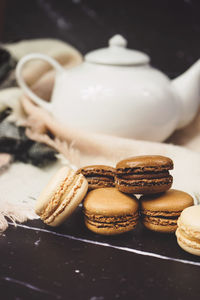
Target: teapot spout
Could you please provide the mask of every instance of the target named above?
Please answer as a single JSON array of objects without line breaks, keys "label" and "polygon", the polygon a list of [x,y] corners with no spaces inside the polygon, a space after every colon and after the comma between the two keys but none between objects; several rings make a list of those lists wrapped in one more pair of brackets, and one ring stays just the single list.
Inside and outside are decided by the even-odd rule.
[{"label": "teapot spout", "polygon": [[184,73],[177,78],[173,80],[172,81],[172,85],[174,89],[177,96],[178,101],[179,99],[181,109],[179,121],[177,125],[177,129],[183,128],[184,127],[190,123],[194,118],[198,110],[200,103],[200,59]]}]

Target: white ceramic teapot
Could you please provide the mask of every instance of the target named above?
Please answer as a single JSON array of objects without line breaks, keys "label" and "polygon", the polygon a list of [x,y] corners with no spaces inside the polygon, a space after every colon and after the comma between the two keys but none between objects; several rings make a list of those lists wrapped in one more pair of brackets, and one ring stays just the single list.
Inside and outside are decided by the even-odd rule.
[{"label": "white ceramic teapot", "polygon": [[[31,54],[24,57],[18,62],[16,73],[17,79],[19,84],[27,95],[37,104],[52,113],[56,118],[67,126],[83,129],[89,131],[145,140],[158,141],[164,141],[176,129],[181,128],[188,124],[194,117],[198,109],[200,102],[200,59],[186,72],[175,80],[170,81],[168,77],[163,74],[149,65],[150,58],[145,54],[138,51],[127,49],[126,46],[127,42],[122,36],[117,35],[109,40],[109,47],[93,51],[86,55],[82,64],[67,70],[63,68],[60,64],[50,57],[40,54]],[[28,61],[34,59],[42,59],[50,63],[57,71],[54,89],[51,102],[49,103],[40,98],[31,91],[24,81],[21,72],[24,64]]]}]

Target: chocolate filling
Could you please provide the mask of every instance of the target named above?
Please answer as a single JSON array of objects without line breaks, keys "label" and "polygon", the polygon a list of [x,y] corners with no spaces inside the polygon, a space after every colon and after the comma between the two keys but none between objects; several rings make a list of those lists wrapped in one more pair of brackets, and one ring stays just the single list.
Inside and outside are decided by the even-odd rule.
[{"label": "chocolate filling", "polygon": [[142,217],[153,218],[167,219],[170,220],[177,220],[179,216],[170,216],[172,217],[163,216],[159,215],[161,216],[157,215],[159,216],[152,216],[148,215],[150,216],[142,214]]},{"label": "chocolate filling", "polygon": [[104,180],[98,179],[99,180],[95,179],[97,180],[93,179],[95,178],[91,179],[86,178],[88,182],[88,188],[91,189],[106,187],[115,187],[115,182],[112,180]]},{"label": "chocolate filling", "polygon": [[136,225],[136,222],[132,222],[116,223],[105,224],[101,223],[103,224],[100,223],[88,220],[87,221],[89,224],[98,228],[111,228],[115,227],[116,228],[121,228],[119,227],[123,228],[131,225],[133,226],[133,229]]},{"label": "chocolate filling", "polygon": [[168,166],[164,165],[162,166],[151,166],[139,167],[121,168],[117,168],[116,171],[117,176],[119,176],[121,174],[143,174],[144,172],[147,173],[159,173],[165,171],[167,171],[173,169],[173,166],[171,165]]},{"label": "chocolate filling", "polygon": [[78,172],[81,173],[86,177],[92,177],[90,176],[100,177],[106,177],[113,178],[114,181],[114,176],[115,176],[114,172],[106,170],[105,171],[100,169],[101,170],[96,169],[98,170],[82,170]]},{"label": "chocolate filling", "polygon": [[170,174],[168,178],[154,179],[150,180],[146,179],[140,180],[125,180],[121,178],[116,178],[116,182],[118,185],[129,186],[140,186],[138,187],[147,186],[153,186],[168,185],[172,183],[173,182],[173,178]]},{"label": "chocolate filling", "polygon": [[145,179],[151,179],[168,178],[170,176],[169,171],[164,171],[162,172],[157,173],[153,172],[137,173],[138,174],[132,173],[134,174],[129,173],[131,174],[121,174],[117,175],[117,178],[125,179],[129,180],[133,179],[132,180],[136,179],[134,180]]},{"label": "chocolate filling", "polygon": [[108,217],[106,216],[99,216],[88,214],[85,213],[85,218],[89,224],[90,224],[98,228],[106,228],[113,227],[117,228],[122,227],[126,227],[131,225],[136,226],[139,216],[138,214],[133,215],[117,216]]},{"label": "chocolate filling", "polygon": [[102,176],[98,175],[100,176],[95,175],[93,176],[85,176],[89,183],[89,181],[91,181],[95,180],[96,181],[100,181],[98,180],[105,181],[114,182],[114,177],[104,176]]},{"label": "chocolate filling", "polygon": [[143,221],[144,222],[157,225],[165,226],[169,225],[173,226],[177,225],[177,220],[179,216],[171,216],[155,215],[157,216],[151,215],[153,216],[143,214],[143,212],[141,212],[141,214]]},{"label": "chocolate filling", "polygon": [[155,211],[143,209],[142,208],[141,213],[142,215],[146,215],[150,217],[156,217],[160,218],[164,217],[168,219],[174,218],[178,218],[180,215],[182,211],[183,210],[179,211],[163,211],[165,210],[159,211]]},{"label": "chocolate filling", "polygon": [[138,218],[139,220],[139,215],[140,214],[136,213],[133,215],[112,216],[104,216],[89,214],[86,212],[84,212],[85,216],[85,218],[89,224],[96,226],[97,228],[116,227],[125,227],[131,225],[136,225]]}]

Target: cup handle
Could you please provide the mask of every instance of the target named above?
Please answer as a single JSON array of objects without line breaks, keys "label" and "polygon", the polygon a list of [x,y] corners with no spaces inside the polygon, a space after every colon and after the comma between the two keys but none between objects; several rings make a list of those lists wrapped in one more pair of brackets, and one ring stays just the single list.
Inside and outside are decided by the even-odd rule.
[{"label": "cup handle", "polygon": [[43,54],[37,53],[31,53],[33,54],[29,54],[21,58],[18,63],[16,69],[16,78],[19,85],[27,96],[34,102],[41,107],[51,112],[51,110],[52,104],[46,101],[35,94],[28,86],[24,80],[22,73],[23,68],[26,63],[31,60],[40,59],[45,61],[52,65],[55,70],[59,72],[61,72],[63,71],[63,67],[54,59],[49,56]]}]

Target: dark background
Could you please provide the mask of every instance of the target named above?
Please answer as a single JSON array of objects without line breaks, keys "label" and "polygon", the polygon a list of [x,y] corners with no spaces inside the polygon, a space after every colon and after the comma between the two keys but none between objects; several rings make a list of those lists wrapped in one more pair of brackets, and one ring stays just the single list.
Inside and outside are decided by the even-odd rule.
[{"label": "dark background", "polygon": [[24,39],[49,37],[61,39],[73,45],[84,54],[93,49],[106,46],[108,39],[114,34],[119,33],[125,36],[128,40],[128,47],[147,52],[151,57],[152,61],[152,65],[162,70],[172,78],[178,75],[184,71],[200,57],[200,1],[196,0],[111,0],[33,0],[0,0],[0,18],[3,8],[3,1],[5,5],[3,14],[4,18],[1,18],[2,27],[0,31],[2,42],[10,42]]}]

